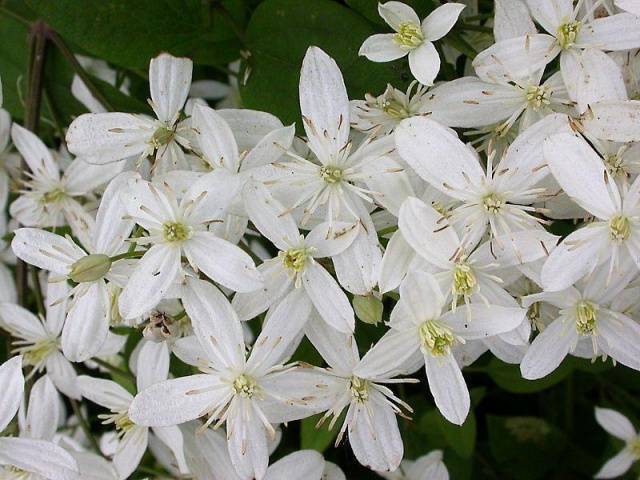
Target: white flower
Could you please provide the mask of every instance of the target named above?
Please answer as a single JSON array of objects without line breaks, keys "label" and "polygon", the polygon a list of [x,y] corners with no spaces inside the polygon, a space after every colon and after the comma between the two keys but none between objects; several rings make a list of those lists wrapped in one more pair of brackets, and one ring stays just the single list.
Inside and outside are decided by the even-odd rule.
[{"label": "white flower", "polygon": [[78,464],[72,455],[61,447],[49,441],[37,439],[0,437],[0,475],[8,480],[37,480],[41,479],[56,480],[80,480]]},{"label": "white flower", "polygon": [[14,344],[16,353],[22,356],[24,365],[32,367],[31,376],[39,372],[46,371],[58,390],[71,398],[80,399],[80,394],[77,384],[76,372],[71,364],[64,356],[60,350],[60,335],[65,321],[67,301],[69,288],[65,282],[48,282],[45,301],[46,309],[44,318],[35,315],[19,305],[7,303],[0,303],[0,325],[15,338]]},{"label": "white flower", "polygon": [[592,103],[587,111],[582,115],[581,121],[587,134],[599,139],[617,142],[640,142],[640,101],[636,100],[628,100],[618,101],[613,100]]},{"label": "white flower", "polygon": [[18,229],[12,242],[12,248],[17,257],[39,268],[50,271],[52,281],[65,282],[69,279],[78,284],[69,292],[73,297],[62,333],[62,350],[68,359],[75,362],[84,361],[97,354],[107,338],[112,317],[111,301],[106,280],[122,283],[123,269],[119,264],[114,265],[112,259],[125,250],[125,242],[134,224],[130,219],[123,218],[126,211],[119,195],[134,174],[126,172],[111,181],[102,198],[95,221],[89,216],[76,228],[84,246],[84,250],[71,239],[42,230],[30,228]]},{"label": "white flower", "polygon": [[635,275],[635,272],[609,277],[608,269],[604,266],[592,273],[587,281],[557,292],[544,292],[527,296],[522,299],[523,307],[542,301],[547,302],[559,309],[558,317],[543,330],[532,342],[521,364],[521,372],[525,379],[536,379],[544,377],[556,369],[568,353],[594,358],[600,355],[609,356],[616,361],[636,370],[640,370],[640,325],[622,312],[613,309],[612,300],[616,297]]},{"label": "white flower", "polygon": [[165,296],[168,290],[183,274],[181,256],[184,254],[195,271],[201,271],[214,280],[236,291],[253,291],[262,285],[261,277],[249,255],[236,246],[207,230],[209,224],[218,220],[239,190],[238,180],[220,169],[200,177],[185,193],[179,203],[174,192],[165,184],[157,185],[138,178],[133,181],[123,199],[130,217],[139,225],[149,232],[148,236],[135,239],[138,244],[148,243],[152,245],[136,265],[134,270],[119,298],[119,307],[123,318],[132,318],[141,315],[155,307]]},{"label": "white flower", "polygon": [[22,371],[22,366],[23,358],[19,355],[9,359],[0,366],[0,431],[4,430],[16,414],[22,400],[24,389],[24,377]]},{"label": "white flower", "polygon": [[458,3],[447,3],[435,9],[421,23],[419,18],[413,9],[407,5],[400,2],[392,1],[378,5],[379,14],[396,33],[392,34],[376,34],[366,39],[359,51],[359,55],[366,56],[369,60],[377,62],[385,62],[394,60],[408,55],[411,72],[418,81],[427,86],[432,85],[440,69],[440,59],[433,42],[445,36],[453,27],[465,5]]},{"label": "white flower", "polygon": [[449,480],[449,473],[442,459],[444,453],[440,450],[434,450],[427,454],[422,456],[415,460],[403,460],[400,466],[396,471],[389,473],[380,473],[379,475],[388,480]]},{"label": "white flower", "polygon": [[179,122],[180,113],[188,95],[192,73],[192,61],[185,58],[176,58],[166,54],[162,54],[150,61],[149,78],[151,99],[150,103],[157,118],[153,119],[145,115],[137,115],[117,112],[84,114],[75,119],[69,127],[66,138],[69,151],[93,164],[107,164],[131,157],[139,157],[140,161],[148,157],[154,157],[153,168],[158,172],[187,167],[181,147],[190,148],[190,143],[187,135],[189,127],[185,122]]},{"label": "white flower", "polygon": [[232,303],[242,321],[253,318],[284,297],[294,288],[304,290],[306,302],[311,302],[322,318],[330,326],[346,333],[353,332],[354,326],[354,313],[347,297],[335,280],[316,259],[335,256],[347,249],[354,240],[359,230],[359,225],[337,222],[331,227],[326,223],[319,224],[305,237],[300,234],[292,216],[269,192],[261,183],[254,182],[247,184],[244,193],[246,207],[249,217],[258,230],[280,250],[277,257],[266,261],[258,267],[265,282],[264,287],[254,291],[236,294]]},{"label": "white flower", "polygon": [[625,447],[616,455],[607,461],[594,477],[595,478],[603,479],[614,478],[622,475],[628,471],[633,463],[640,459],[640,436],[626,416],[614,410],[610,409],[595,407],[595,417],[598,423],[609,433],[615,437],[625,442]]},{"label": "white flower", "polygon": [[610,273],[619,270],[636,270],[640,264],[640,245],[637,240],[640,235],[640,180],[636,180],[628,189],[621,192],[607,170],[604,162],[582,137],[564,133],[547,138],[544,145],[545,158],[553,175],[563,189],[575,202],[594,216],[596,220],[570,234],[551,254],[543,267],[541,277],[542,286],[548,291],[558,291],[568,287],[591,272],[598,266],[608,261]]},{"label": "white flower", "polygon": [[548,117],[535,124],[518,137],[495,167],[490,154],[485,172],[473,150],[461,142],[454,131],[442,126],[433,120],[423,117],[416,117],[403,121],[395,133],[398,152],[421,177],[441,192],[463,203],[451,212],[449,222],[462,230],[464,244],[475,245],[482,237],[488,227],[493,237],[516,231],[539,227],[541,219],[533,215],[539,209],[530,205],[539,199],[546,190],[536,185],[548,174],[542,153],[543,140],[551,134],[570,130],[568,117],[558,114]]},{"label": "white flower", "polygon": [[228,450],[237,473],[243,479],[264,478],[268,462],[267,437],[276,435],[272,424],[307,417],[327,407],[322,401],[324,376],[308,370],[282,364],[291,353],[290,345],[299,335],[306,314],[302,311],[300,298],[291,295],[272,312],[249,356],[245,359],[245,348],[240,321],[224,296],[215,287],[203,281],[187,278],[187,285],[183,300],[184,304],[205,357],[195,359],[203,373],[158,383],[147,388],[136,396],[129,410],[129,417],[138,425],[159,426],[175,425],[208,415],[207,426],[215,421],[216,426],[227,423]]},{"label": "white flower", "polygon": [[373,348],[366,354],[356,372],[374,376],[388,375],[399,370],[412,373],[424,363],[430,389],[437,407],[445,418],[451,422],[460,425],[465,421],[470,407],[469,393],[460,369],[451,349],[457,344],[463,344],[468,340],[479,340],[511,331],[518,327],[525,318],[526,310],[516,307],[505,307],[481,304],[469,304],[448,312],[444,309],[448,299],[442,292],[435,277],[427,272],[411,271],[405,278],[400,288],[400,300],[392,312],[389,324],[391,328]]},{"label": "white flower", "polygon": [[615,5],[619,8],[640,17],[640,5],[637,1],[633,0],[615,0]]}]

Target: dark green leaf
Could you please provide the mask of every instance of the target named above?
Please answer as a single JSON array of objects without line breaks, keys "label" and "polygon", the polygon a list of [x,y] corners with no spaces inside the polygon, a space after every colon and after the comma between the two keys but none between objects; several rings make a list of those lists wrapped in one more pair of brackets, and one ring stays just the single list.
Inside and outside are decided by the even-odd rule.
[{"label": "dark green leaf", "polygon": [[530,393],[542,391],[558,383],[568,376],[573,371],[573,366],[571,359],[567,359],[553,372],[549,375],[539,380],[527,380],[522,378],[519,366],[508,364],[497,359],[493,358],[489,363],[488,368],[488,374],[497,385],[507,391],[514,393]]}]

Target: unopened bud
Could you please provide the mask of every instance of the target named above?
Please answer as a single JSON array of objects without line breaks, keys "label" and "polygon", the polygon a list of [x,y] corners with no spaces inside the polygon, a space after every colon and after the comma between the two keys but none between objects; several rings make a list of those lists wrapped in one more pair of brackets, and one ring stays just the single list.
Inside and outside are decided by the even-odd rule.
[{"label": "unopened bud", "polygon": [[109,256],[102,254],[93,254],[84,257],[74,263],[71,268],[69,276],[71,280],[77,283],[93,282],[102,278],[109,272],[112,262]]},{"label": "unopened bud", "polygon": [[363,322],[368,324],[377,325],[382,319],[383,309],[383,305],[382,301],[372,295],[367,296],[354,296],[352,304],[357,317]]}]

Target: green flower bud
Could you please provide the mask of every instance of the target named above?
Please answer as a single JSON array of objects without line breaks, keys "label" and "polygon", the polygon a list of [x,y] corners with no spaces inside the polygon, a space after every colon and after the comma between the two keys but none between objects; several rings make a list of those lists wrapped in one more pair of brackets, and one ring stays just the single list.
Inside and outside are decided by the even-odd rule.
[{"label": "green flower bud", "polygon": [[73,264],[69,276],[71,280],[77,283],[93,282],[100,279],[109,272],[112,262],[109,256],[102,254],[93,254],[82,258]]},{"label": "green flower bud", "polygon": [[383,303],[377,298],[372,295],[367,296],[354,296],[352,303],[355,312],[358,318],[363,322],[368,324],[377,325],[382,320],[383,308]]}]

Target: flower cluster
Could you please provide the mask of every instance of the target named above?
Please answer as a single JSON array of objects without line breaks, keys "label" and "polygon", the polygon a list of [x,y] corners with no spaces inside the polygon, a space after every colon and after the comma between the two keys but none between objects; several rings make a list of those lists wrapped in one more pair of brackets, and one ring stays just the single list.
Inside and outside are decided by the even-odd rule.
[{"label": "flower cluster", "polygon": [[[269,113],[237,108],[211,108],[192,83],[192,61],[161,53],[149,66],[150,105],[155,116],[104,111],[79,80],[73,92],[91,109],[68,125],[63,149],[53,150],[0,110],[0,202],[11,218],[1,218],[8,263],[12,254],[32,268],[31,286],[36,299],[35,313],[18,304],[12,270],[0,262],[0,327],[11,335],[13,356],[0,367],[0,431],[10,424],[19,409],[17,425],[0,438],[2,479],[129,478],[148,450],[174,479],[345,479],[341,469],[310,449],[292,453],[270,465],[269,458],[291,422],[313,416],[337,432],[336,443],[347,442],[359,463],[389,479],[448,479],[441,452],[434,451],[414,461],[406,461],[397,416],[409,417],[413,411],[397,384],[420,383],[448,422],[463,425],[472,405],[462,370],[488,351],[506,363],[519,364],[524,379],[539,379],[552,373],[568,355],[596,360],[599,356],[640,371],[640,100],[640,16],[635,1],[602,2],[541,0],[496,0],[493,45],[476,55],[465,78],[436,82],[442,61],[434,43],[450,32],[465,5],[446,2],[422,21],[410,7],[395,0],[379,5],[379,13],[395,33],[375,34],[364,41],[359,54],[379,63],[407,56],[415,81],[405,93],[390,85],[382,94],[350,101],[338,64],[320,48],[310,46],[302,62],[299,87],[301,121],[288,126]],[[596,409],[596,417],[606,430],[625,441],[627,446],[598,473],[600,479],[621,475],[640,455],[640,438],[628,420],[612,410]],[[98,405],[108,430],[95,452],[83,424],[83,399]],[[356,318],[374,322],[385,316],[384,334],[372,345],[358,344]],[[294,360],[301,341],[309,341],[323,360],[314,365]],[[561,239],[549,225],[572,219],[572,232]],[[8,202],[11,182],[17,195]],[[20,157],[29,170],[20,174]]]}]

